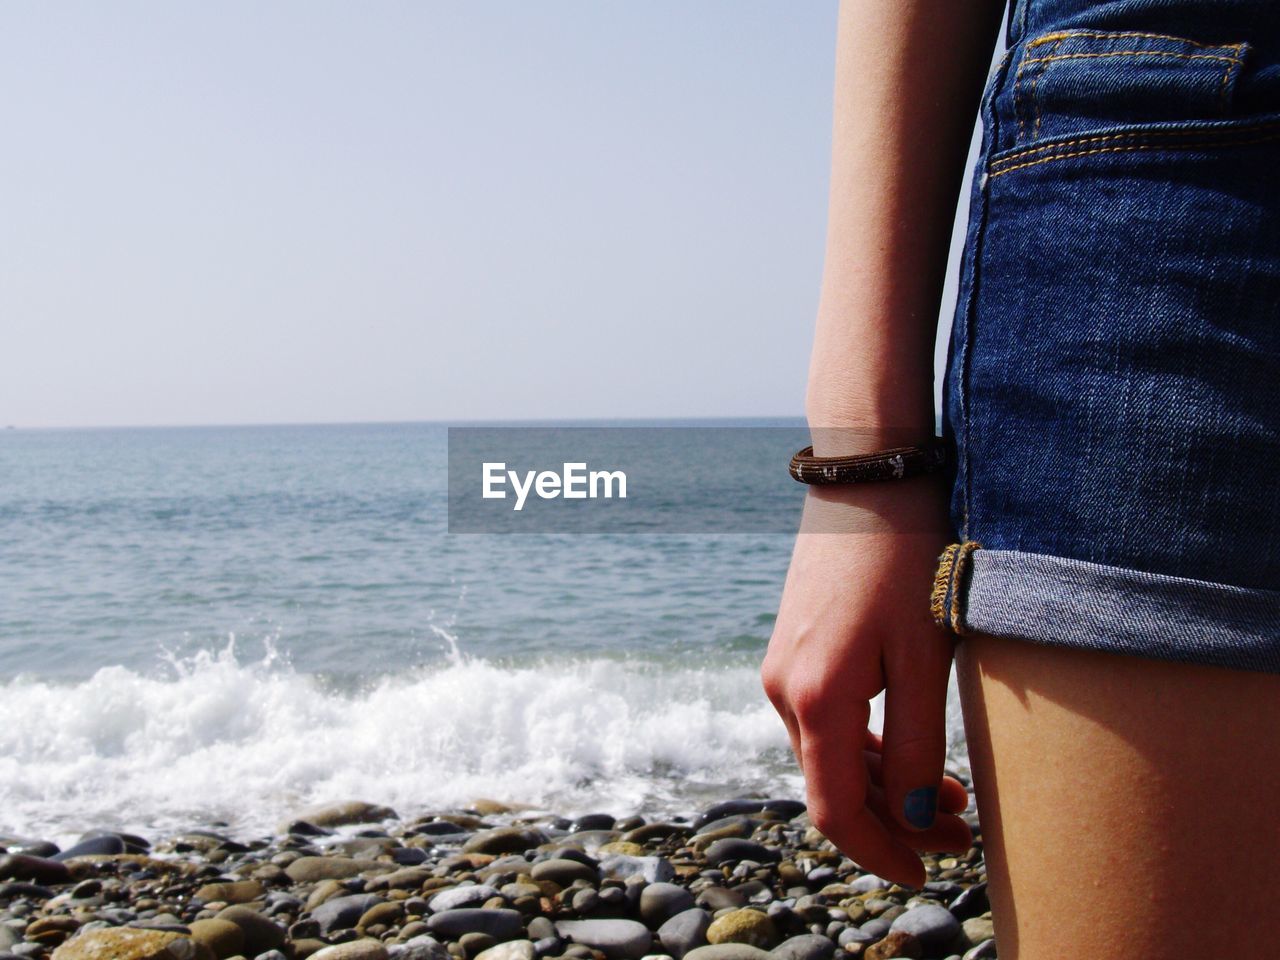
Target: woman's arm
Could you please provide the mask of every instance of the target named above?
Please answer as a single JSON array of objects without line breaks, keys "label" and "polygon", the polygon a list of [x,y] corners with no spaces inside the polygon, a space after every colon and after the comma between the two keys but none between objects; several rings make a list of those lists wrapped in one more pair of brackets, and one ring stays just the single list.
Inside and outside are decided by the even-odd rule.
[{"label": "woman's arm", "polygon": [[[951,229],[963,165],[1003,3],[996,0],[843,0],[839,17],[833,155],[827,251],[807,401],[816,454],[827,456],[920,441],[933,435],[933,346]],[[945,747],[945,701],[952,642],[929,618],[928,595],[939,553],[949,538],[945,488],[936,478],[924,477],[899,482],[810,490],[763,675],[765,688],[784,720],[805,775],[810,816],[816,826],[861,866],[892,880],[920,885],[925,872],[914,850],[965,849],[971,834],[958,814],[968,801],[963,786],[942,775]],[[884,741],[866,732],[870,698],[886,689]]]},{"label": "woman's arm", "polygon": [[807,399],[808,420],[814,427],[914,430],[913,441],[933,435],[933,347],[953,217],[978,101],[992,53],[1003,0],[843,0],[839,13],[830,196],[826,257]]}]

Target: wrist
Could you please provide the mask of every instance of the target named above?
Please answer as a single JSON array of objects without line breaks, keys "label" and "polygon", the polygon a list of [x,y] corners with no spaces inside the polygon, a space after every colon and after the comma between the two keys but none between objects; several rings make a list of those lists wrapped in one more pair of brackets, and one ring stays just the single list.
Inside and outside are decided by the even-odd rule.
[{"label": "wrist", "polygon": [[850,429],[870,434],[879,433],[907,438],[905,442],[915,442],[933,435],[935,418],[932,377],[906,377],[896,378],[843,371],[839,374],[811,376],[805,403],[807,419],[811,427]]},{"label": "wrist", "polygon": [[814,455],[821,457],[842,456],[870,453],[896,447],[925,444],[937,435],[931,396],[926,407],[919,399],[895,405],[863,402],[847,396],[838,403],[810,403],[806,409]]}]

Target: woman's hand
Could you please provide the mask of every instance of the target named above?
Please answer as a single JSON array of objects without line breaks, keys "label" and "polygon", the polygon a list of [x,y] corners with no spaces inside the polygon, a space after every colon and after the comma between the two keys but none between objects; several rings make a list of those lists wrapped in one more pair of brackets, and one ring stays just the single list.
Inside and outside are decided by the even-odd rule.
[{"label": "woman's hand", "polygon": [[[806,781],[809,815],[813,825],[863,868],[893,881],[918,887],[926,880],[923,866],[914,850],[966,851],[972,839],[968,825],[958,816],[969,800],[963,784],[943,774],[946,743],[945,702],[952,655],[952,639],[931,620],[928,601],[938,558],[949,539],[944,489],[936,477],[921,477],[903,481],[829,488],[810,488],[776,623],[762,671],[765,690],[785,722]],[[886,690],[883,739],[867,731],[871,698]]]},{"label": "woman's hand", "polygon": [[[884,449],[895,432],[907,443],[932,435],[934,424],[934,349],[955,211],[976,113],[1005,1],[985,0],[951,4],[920,0],[841,0],[838,22],[827,244],[805,408],[818,456]],[[805,775],[813,824],[862,866],[886,878],[920,885],[925,872],[913,849],[965,849],[971,833],[958,815],[967,799],[960,783],[943,777],[945,696],[951,659],[951,638],[932,623],[927,603],[938,559],[949,538],[944,485],[934,477],[811,491],[763,674],[766,691],[783,716]],[[887,689],[884,742],[866,733],[870,698]]]}]

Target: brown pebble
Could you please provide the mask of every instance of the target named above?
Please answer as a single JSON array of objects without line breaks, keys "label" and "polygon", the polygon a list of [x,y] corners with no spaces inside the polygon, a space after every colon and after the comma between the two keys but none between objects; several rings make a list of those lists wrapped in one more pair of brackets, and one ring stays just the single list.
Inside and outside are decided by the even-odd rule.
[{"label": "brown pebble", "polygon": [[61,943],[79,928],[80,923],[73,917],[61,916],[39,918],[27,926],[24,936],[26,940],[40,943],[47,946],[55,946]]},{"label": "brown pebble", "polygon": [[866,949],[863,955],[868,960],[892,960],[892,958],[920,958],[924,955],[919,941],[913,934],[900,930],[891,930],[884,938]]},{"label": "brown pebble", "polygon": [[220,912],[218,918],[229,921],[240,927],[245,939],[244,951],[253,956],[279,947],[285,942],[286,930],[268,918],[243,905],[233,905]]},{"label": "brown pebble", "polygon": [[0,857],[0,879],[7,879],[45,884],[70,882],[73,878],[69,867],[63,862],[22,854],[10,854]]},{"label": "brown pebble", "polygon": [[266,890],[262,883],[256,879],[231,882],[221,882],[206,884],[197,889],[195,896],[204,902],[220,901],[227,905],[247,903],[265,896]]},{"label": "brown pebble", "polygon": [[198,920],[190,924],[191,939],[208,947],[219,960],[240,954],[244,947],[244,934],[239,926],[228,920],[214,918]]},{"label": "brown pebble", "polygon": [[427,925],[420,919],[416,919],[408,923],[401,928],[397,939],[401,942],[411,939],[416,936],[429,933]]},{"label": "brown pebble", "polygon": [[252,878],[266,883],[286,883],[289,879],[284,869],[281,865],[274,863],[267,863],[261,865],[254,869],[251,875]]},{"label": "brown pebble", "polygon": [[[169,960],[173,955],[169,949],[171,943],[186,939],[176,932],[117,927],[113,928],[101,928],[83,931],[64,942],[53,952],[51,960]],[[198,948],[208,957],[207,948]]]},{"label": "brown pebble", "polygon": [[472,960],[483,951],[497,944],[497,939],[487,933],[473,932],[462,935],[458,942],[465,957]]},{"label": "brown pebble", "polygon": [[387,960],[388,954],[384,945],[377,940],[361,939],[328,946],[312,955],[317,960]]},{"label": "brown pebble", "polygon": [[399,923],[403,915],[403,907],[399,902],[388,901],[383,903],[374,905],[364,912],[356,923],[356,930],[366,935],[377,936],[371,929],[376,926],[382,926],[382,933],[388,928]]},{"label": "brown pebble", "polygon": [[767,915],[759,911],[746,908],[730,911],[714,920],[706,931],[707,941],[712,944],[740,943],[768,950],[777,945],[778,937],[774,923]]}]

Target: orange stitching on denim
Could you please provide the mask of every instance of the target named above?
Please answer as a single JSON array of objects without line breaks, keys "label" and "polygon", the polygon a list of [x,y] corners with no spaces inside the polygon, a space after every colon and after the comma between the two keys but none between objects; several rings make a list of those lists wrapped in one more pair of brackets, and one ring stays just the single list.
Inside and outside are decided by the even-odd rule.
[{"label": "orange stitching on denim", "polygon": [[[1157,130],[1142,130],[1057,141],[1026,148],[1020,151],[992,161],[990,165],[994,168],[1029,155],[1062,148],[1085,144],[1127,139],[1205,135],[1220,131],[1210,128],[1190,131],[1185,129]],[[1271,129],[1280,124],[1280,119],[1263,123],[1221,128],[1222,133],[1240,133]]]},{"label": "orange stitching on denim", "polygon": [[[1036,38],[1027,44],[1027,50],[1049,43],[1055,44],[1046,56],[1038,57],[1024,56],[1020,63],[1015,84],[1015,112],[1018,116],[1019,128],[1017,143],[1024,139],[1025,120],[1021,103],[1021,86],[1023,73],[1027,64],[1046,64],[1057,60],[1086,59],[1127,56],[1136,57],[1147,56],[1194,60],[1222,61],[1225,65],[1218,92],[1223,105],[1227,103],[1230,79],[1242,66],[1242,52],[1246,44],[1242,42],[1233,44],[1209,44],[1169,35],[1140,32],[1061,31]],[[1170,41],[1195,48],[1222,51],[1231,51],[1233,55],[1222,53],[1187,53],[1165,50],[1126,50],[1059,54],[1058,50],[1063,42],[1077,37],[1109,39],[1128,38],[1145,38]],[[1048,66],[1041,66],[1030,86],[1034,120],[1031,141],[1038,140],[1042,117],[1042,108],[1038,98],[1038,86]]]},{"label": "orange stitching on denim", "polygon": [[1161,149],[1168,150],[1186,150],[1219,146],[1244,145],[1275,141],[1280,138],[1280,129],[1276,129],[1268,136],[1242,140],[1214,140],[1180,144],[1142,144],[1106,147],[1082,151],[1074,151],[1050,156],[1004,168],[990,173],[991,178],[1016,170],[1057,160],[1110,152],[1126,152]]},{"label": "orange stitching on denim", "polygon": [[1053,55],[1044,57],[1024,59],[1023,63],[1038,63],[1072,59],[1099,58],[1129,56],[1153,56],[1197,60],[1201,59],[1210,60],[1227,61],[1232,64],[1240,64],[1239,57],[1211,54],[1192,54],[1154,50],[1124,50],[1093,53],[1077,53]]},{"label": "orange stitching on denim", "polygon": [[[1034,112],[1034,122],[1032,134],[1032,140],[1038,140],[1042,117],[1042,107],[1037,95],[1038,86],[1048,67],[1042,67],[1037,74],[1032,84],[1031,95]],[[1051,49],[1050,54],[1056,53],[1061,40]]]},{"label": "orange stitching on denim", "polygon": [[1234,63],[1229,63],[1225,68],[1219,88],[1219,97],[1224,107],[1228,104],[1228,82],[1233,72],[1237,71],[1242,67],[1241,52],[1244,43],[1240,43],[1231,46],[1230,49],[1234,49],[1236,54],[1234,59]]},{"label": "orange stitching on denim", "polygon": [[1228,45],[1214,44],[1199,42],[1176,36],[1153,33],[1120,31],[1114,32],[1074,31],[1060,31],[1037,38],[1029,43],[1027,47],[1034,47],[1048,42],[1080,37],[1111,39],[1128,37],[1167,40],[1198,48],[1213,49],[1238,49],[1242,44]]},{"label": "orange stitching on denim", "polygon": [[1022,76],[1026,61],[1025,55],[1020,62],[1015,76],[1014,93],[1014,105],[1015,115],[1018,121],[1018,131],[1014,144],[1022,142],[1024,131],[1024,122],[1021,104],[1021,90]]}]

